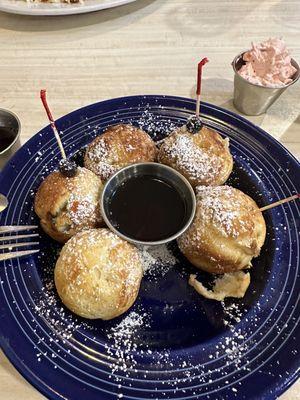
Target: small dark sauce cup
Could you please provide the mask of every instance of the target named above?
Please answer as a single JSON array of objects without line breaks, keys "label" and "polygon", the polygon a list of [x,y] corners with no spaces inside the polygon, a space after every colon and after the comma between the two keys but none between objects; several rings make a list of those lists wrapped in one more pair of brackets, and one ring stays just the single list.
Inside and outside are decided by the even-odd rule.
[{"label": "small dark sauce cup", "polygon": [[[101,198],[101,211],[104,219],[108,227],[120,237],[132,243],[140,245],[158,245],[167,243],[174,240],[185,232],[190,225],[194,217],[196,208],[196,200],[194,191],[188,180],[175,170],[165,165],[157,163],[140,163],[128,166],[120,170],[109,179],[105,185]],[[171,232],[169,236],[162,239],[161,237],[144,240],[138,239],[125,233],[116,225],[115,221],[117,216],[112,214],[112,200],[118,189],[123,186],[131,180],[141,178],[140,181],[143,181],[143,176],[145,180],[150,177],[165,184],[172,190],[176,191],[181,200],[184,205],[184,216],[180,221],[178,227],[175,232]],[[162,202],[161,206],[162,208],[158,213],[170,212],[167,208],[172,207],[172,204]],[[153,214],[153,224],[158,223]],[[144,219],[136,222],[142,226]],[[122,211],[122,207],[120,207],[120,214]]]},{"label": "small dark sauce cup", "polygon": [[21,126],[19,118],[15,114],[10,111],[4,109],[0,109],[0,171],[6,163],[19,148],[20,146],[20,136]]}]

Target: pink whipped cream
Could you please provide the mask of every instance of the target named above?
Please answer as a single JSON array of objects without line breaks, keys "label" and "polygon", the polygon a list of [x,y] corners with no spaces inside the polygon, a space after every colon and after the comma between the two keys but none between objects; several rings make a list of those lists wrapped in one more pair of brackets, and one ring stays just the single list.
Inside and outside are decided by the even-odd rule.
[{"label": "pink whipped cream", "polygon": [[252,49],[244,53],[243,59],[247,63],[242,66],[238,72],[245,79],[254,84],[269,87],[281,87],[291,82],[293,76],[297,70],[291,64],[291,58],[290,53],[287,49],[283,39],[271,38],[270,39],[260,44],[256,44],[252,43]]}]

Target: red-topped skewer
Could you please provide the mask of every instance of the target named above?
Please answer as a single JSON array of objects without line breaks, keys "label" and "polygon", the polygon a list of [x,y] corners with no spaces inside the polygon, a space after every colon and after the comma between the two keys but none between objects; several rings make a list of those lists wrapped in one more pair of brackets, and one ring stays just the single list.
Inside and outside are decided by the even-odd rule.
[{"label": "red-topped skewer", "polygon": [[47,102],[46,95],[46,90],[41,90],[40,93],[40,97],[43,105],[47,114],[50,124],[55,136],[61,152],[63,160],[64,159],[67,159],[66,154],[64,149],[62,143],[59,133],[56,127],[55,122],[50,109]]},{"label": "red-topped skewer", "polygon": [[197,84],[196,95],[197,93],[196,110],[195,115],[191,116],[188,120],[186,124],[186,127],[189,132],[193,134],[196,134],[202,129],[203,125],[202,121],[200,117],[200,109],[201,97],[202,75],[202,70],[203,66],[209,61],[205,56],[198,64],[197,80]]},{"label": "red-topped skewer", "polygon": [[58,131],[51,111],[47,102],[46,95],[46,90],[41,90],[40,92],[40,96],[41,100],[46,112],[52,129],[58,144],[62,157],[62,158],[59,163],[59,171],[66,177],[71,178],[75,176],[77,171],[77,166],[75,162],[76,161],[69,160],[67,159],[65,151]]},{"label": "red-topped skewer", "polygon": [[201,95],[202,77],[202,69],[204,65],[208,62],[209,62],[208,58],[204,57],[198,64],[198,68],[197,83],[197,88],[196,92],[197,96],[196,109],[196,116],[199,117],[200,115],[200,109]]}]

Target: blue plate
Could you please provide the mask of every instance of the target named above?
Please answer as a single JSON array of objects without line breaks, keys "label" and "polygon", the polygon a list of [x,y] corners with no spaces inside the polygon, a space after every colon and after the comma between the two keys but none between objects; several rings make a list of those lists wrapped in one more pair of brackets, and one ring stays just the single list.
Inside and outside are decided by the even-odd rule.
[{"label": "blue plate", "polygon": [[[0,265],[1,346],[7,357],[27,380],[50,399],[211,399],[275,399],[299,377],[299,307],[297,303],[300,290],[299,278],[299,202],[292,202],[264,213],[268,231],[266,243],[260,256],[254,262],[251,284],[244,299],[220,303],[201,298],[187,283],[188,273],[196,271],[183,257],[173,242],[168,249],[178,261],[172,267],[162,265],[144,277],[138,300],[131,311],[114,321],[87,321],[76,317],[61,305],[53,285],[53,269],[59,246],[40,231],[40,255],[5,262]],[[299,192],[299,164],[283,147],[266,133],[243,118],[211,104],[202,103],[201,112],[205,123],[230,139],[235,165],[229,184],[240,188],[255,199],[260,206]],[[160,96],[136,96],[100,102],[73,112],[57,121],[67,154],[73,155],[111,124],[130,122],[144,128],[158,141],[173,127],[183,124],[194,111],[195,103],[189,99]],[[34,195],[43,177],[56,168],[59,152],[50,128],[46,127],[23,146],[5,168],[0,177],[0,191],[9,197],[9,207],[1,216],[0,225],[14,225],[39,223],[33,211]],[[116,333],[126,318],[131,321],[140,316],[143,321],[137,321],[136,329],[118,339]],[[202,279],[210,279],[204,274],[198,272]]]}]

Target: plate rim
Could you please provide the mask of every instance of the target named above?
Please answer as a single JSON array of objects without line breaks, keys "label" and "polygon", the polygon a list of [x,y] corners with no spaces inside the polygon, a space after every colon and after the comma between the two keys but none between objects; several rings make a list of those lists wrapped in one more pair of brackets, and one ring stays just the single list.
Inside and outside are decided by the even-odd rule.
[{"label": "plate rim", "polygon": [[[97,104],[101,104],[103,103],[108,104],[115,101],[127,101],[133,99],[140,99],[144,100],[148,99],[165,99],[179,101],[183,100],[192,104],[194,103],[196,106],[196,100],[192,98],[182,96],[178,96],[157,94],[149,94],[145,95],[136,95],[122,96],[111,98],[105,99],[92,103],[86,105],[72,110],[66,114],[56,119],[56,123],[58,124],[67,117],[74,115],[78,112],[88,107],[96,106]],[[257,125],[253,123],[245,117],[239,114],[222,107],[215,105],[212,103],[202,101],[201,103],[207,108],[212,108],[220,112],[225,112],[231,116],[229,117],[239,120],[253,128],[253,127],[261,133],[268,141],[277,146],[289,156],[294,163],[300,168],[300,160],[297,159],[279,140]],[[48,124],[44,126],[26,141],[9,160],[4,167],[0,172],[0,178],[5,173],[10,164],[23,148],[26,145],[32,143],[35,137],[50,126]],[[201,114],[201,107],[200,112]]]},{"label": "plate rim", "polygon": [[113,3],[109,4],[101,4],[101,0],[95,0],[98,2],[94,4],[89,4],[77,5],[67,4],[63,7],[59,7],[56,5],[49,3],[48,8],[44,2],[43,7],[29,8],[26,4],[26,0],[24,0],[24,4],[20,7],[17,3],[13,4],[3,4],[3,2],[8,0],[0,0],[0,11],[5,13],[21,15],[34,16],[54,16],[83,14],[98,11],[109,9],[132,3],[138,0],[109,0]]}]

